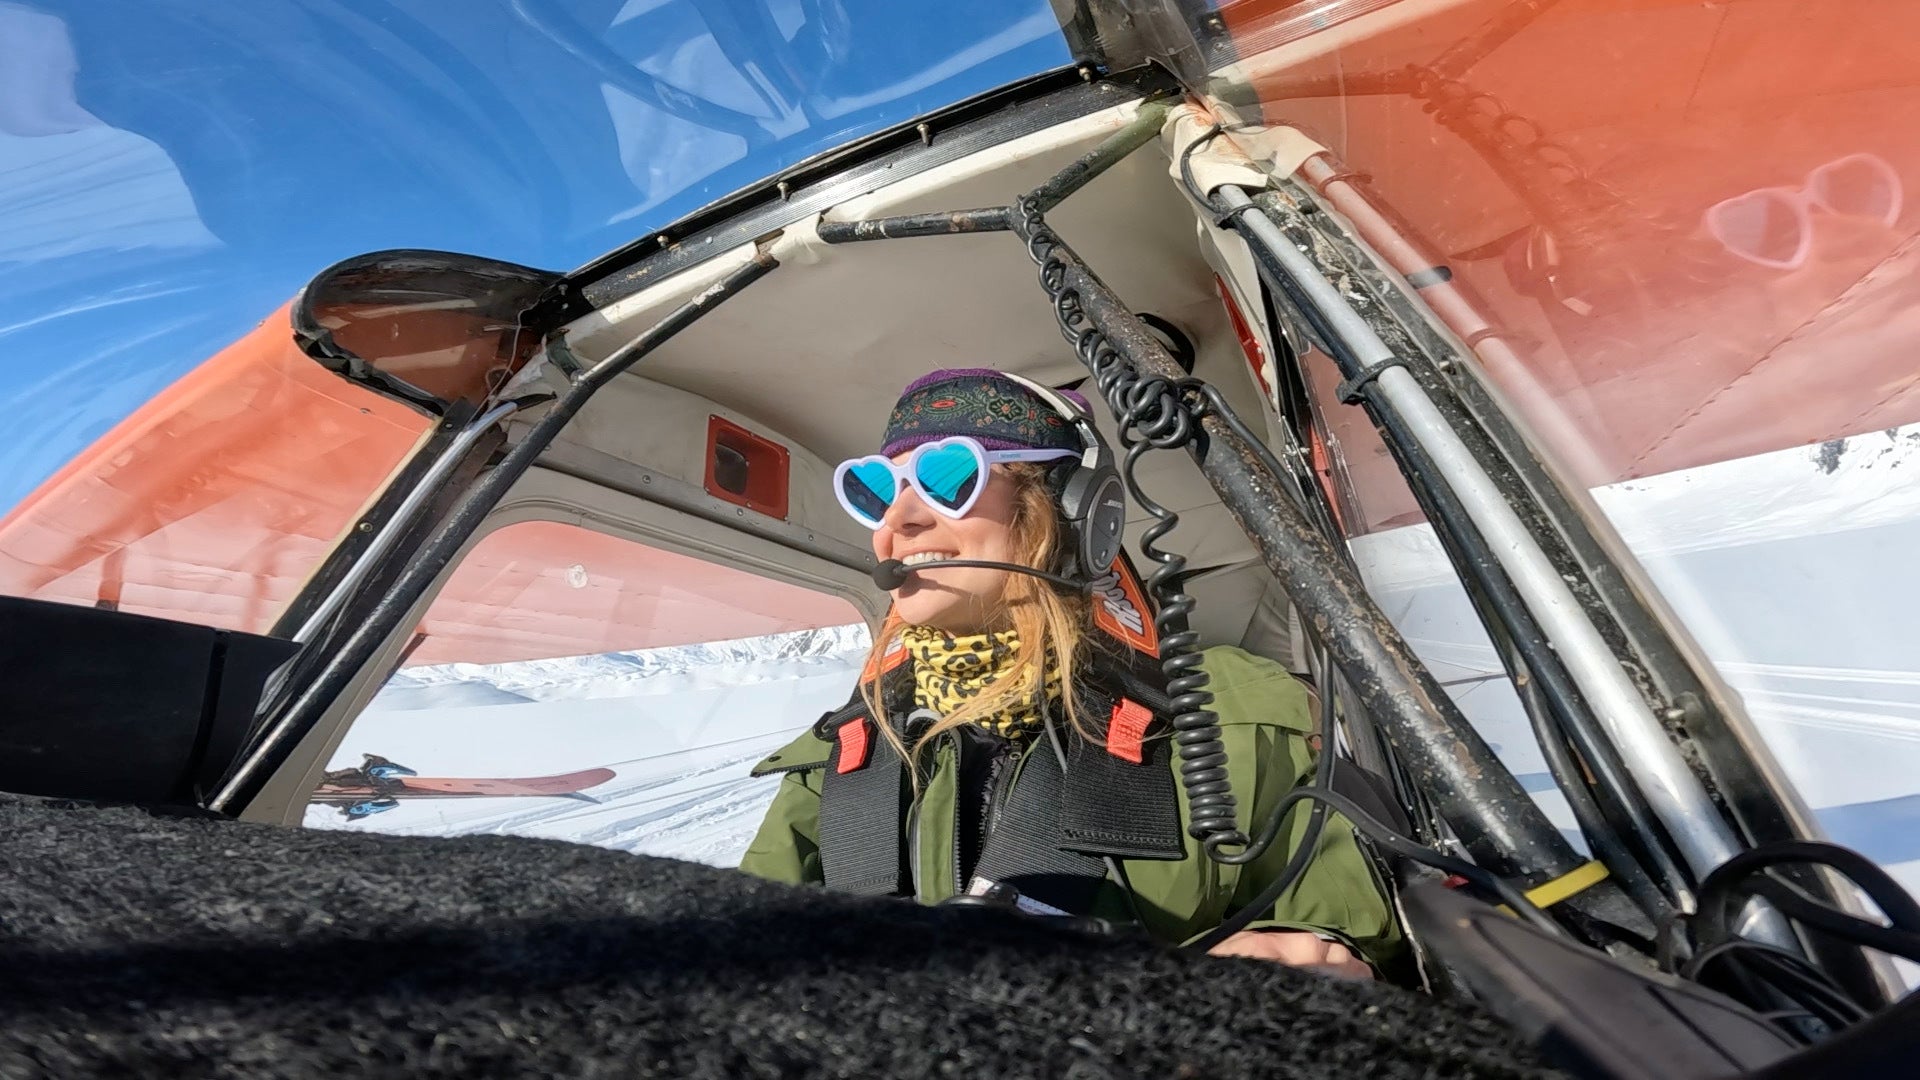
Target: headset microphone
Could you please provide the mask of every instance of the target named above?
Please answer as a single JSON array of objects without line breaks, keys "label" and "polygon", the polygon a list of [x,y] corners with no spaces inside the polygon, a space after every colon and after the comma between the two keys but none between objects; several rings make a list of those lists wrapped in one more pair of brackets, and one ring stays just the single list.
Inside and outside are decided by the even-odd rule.
[{"label": "headset microphone", "polygon": [[947,567],[974,567],[998,569],[1035,576],[1074,591],[1086,592],[1092,583],[1015,564],[982,560],[940,560],[924,562],[910,567],[897,558],[880,561],[869,574],[878,588],[890,592],[903,586],[910,576],[922,570]]}]

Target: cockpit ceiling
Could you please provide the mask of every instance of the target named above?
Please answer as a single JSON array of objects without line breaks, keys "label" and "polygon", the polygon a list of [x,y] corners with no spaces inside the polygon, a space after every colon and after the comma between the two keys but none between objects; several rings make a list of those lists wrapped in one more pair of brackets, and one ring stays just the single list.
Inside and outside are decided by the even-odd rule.
[{"label": "cockpit ceiling", "polygon": [[[644,378],[693,392],[763,421],[830,461],[869,450],[901,385],[932,368],[955,366],[999,366],[1057,384],[1084,377],[1038,285],[1036,269],[1016,237],[1001,233],[826,246],[804,226],[789,230],[775,250],[783,266],[673,340],[633,370]],[[1173,320],[1200,339],[1190,321],[1222,321],[1208,268],[1194,239],[1194,215],[1169,182],[1166,156],[1151,145],[1109,171],[1049,215],[1059,232],[1132,304]],[[990,150],[829,211],[829,220],[849,220],[923,211],[1008,204],[1121,126],[1135,111],[1129,106],[1088,117]],[[595,327],[576,341],[576,350],[593,357],[642,327],[680,293],[669,283],[606,310],[617,326]]]},{"label": "cockpit ceiling", "polygon": [[[809,223],[787,229],[772,248],[782,266],[666,344],[622,378],[670,386],[727,407],[826,463],[872,450],[898,392],[909,380],[934,368],[989,366],[1015,371],[1054,385],[1072,384],[1088,375],[1064,340],[1023,244],[1009,232],[825,245]],[[1263,409],[1202,252],[1197,215],[1170,177],[1168,155],[1154,142],[1115,166],[1048,214],[1057,231],[1136,310],[1160,315],[1185,332],[1198,347],[1197,373],[1221,386],[1246,417],[1261,417]],[[1036,133],[904,181],[827,212],[828,220],[857,220],[896,214],[1009,204],[1134,117],[1131,103]],[[1147,491],[1183,516],[1168,545],[1202,567],[1246,562],[1253,552],[1185,453],[1154,453],[1140,471]],[[614,349],[746,255],[726,254],[580,321],[569,336],[576,352],[590,362]],[[607,413],[625,396],[615,391],[591,402],[563,441],[628,427]],[[865,532],[845,521],[794,521],[865,545]],[[1258,588],[1225,621],[1219,635],[1238,641]],[[636,432],[620,434],[621,453],[633,456]],[[1150,520],[1135,506],[1134,533]],[[830,499],[814,506],[843,518]]]}]

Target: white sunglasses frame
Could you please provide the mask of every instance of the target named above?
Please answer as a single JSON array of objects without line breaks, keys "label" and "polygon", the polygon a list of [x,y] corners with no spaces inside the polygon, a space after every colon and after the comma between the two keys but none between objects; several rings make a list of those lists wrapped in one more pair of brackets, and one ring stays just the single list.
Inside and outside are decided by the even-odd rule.
[{"label": "white sunglasses frame", "polygon": [[983,473],[996,463],[1037,462],[1081,457],[1081,452],[1066,449],[989,450],[971,436],[950,436],[914,447],[904,462],[897,463],[883,455],[867,455],[842,461],[835,469],[832,483],[836,499],[848,515],[874,532],[884,526],[884,511],[881,520],[871,521],[855,509],[846,496],[843,484],[846,474],[858,465],[873,461],[887,467],[895,479],[893,495],[888,501],[889,508],[898,497],[901,484],[911,487],[922,502],[938,513],[953,520],[963,519],[977,502],[986,485],[980,482],[959,507],[951,510],[929,495],[921,484],[916,469],[918,461],[927,451],[951,445],[962,445],[971,450]]},{"label": "white sunglasses frame", "polygon": [[[1703,213],[1703,223],[1709,234],[1732,256],[1755,265],[1784,270],[1793,270],[1803,266],[1811,255],[1815,229],[1811,211],[1815,207],[1837,216],[1856,217],[1877,221],[1884,226],[1893,226],[1904,207],[1904,188],[1897,170],[1881,156],[1867,152],[1857,152],[1834,159],[1812,169],[1798,186],[1763,187],[1715,203]],[[1775,259],[1742,250],[1729,240],[1720,220],[1732,207],[1759,198],[1774,199],[1790,207],[1798,227],[1795,253],[1785,259]],[[1857,215],[1835,208],[1816,189],[1821,180],[1843,166],[1862,164],[1878,174],[1891,188],[1891,206],[1881,215]]]}]

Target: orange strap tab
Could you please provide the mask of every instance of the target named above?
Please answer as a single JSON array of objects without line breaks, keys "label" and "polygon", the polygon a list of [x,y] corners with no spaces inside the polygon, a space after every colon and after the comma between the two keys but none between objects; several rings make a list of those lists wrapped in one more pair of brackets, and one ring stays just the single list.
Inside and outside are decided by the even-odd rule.
[{"label": "orange strap tab", "polygon": [[866,762],[869,745],[869,736],[866,717],[857,717],[841,724],[837,731],[839,753],[836,771],[841,775],[862,768]]},{"label": "orange strap tab", "polygon": [[1112,755],[1135,764],[1143,763],[1143,739],[1153,716],[1146,707],[1123,697],[1114,705],[1107,732],[1107,749]]}]

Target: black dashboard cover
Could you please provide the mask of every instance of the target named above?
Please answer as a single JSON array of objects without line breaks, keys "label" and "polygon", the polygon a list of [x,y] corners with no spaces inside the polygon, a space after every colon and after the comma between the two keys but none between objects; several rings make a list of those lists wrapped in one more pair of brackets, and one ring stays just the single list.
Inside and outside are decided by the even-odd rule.
[{"label": "black dashboard cover", "polygon": [[0,1076],[79,1078],[116,1076],[335,1077],[673,1076],[742,1080],[759,1077],[1249,1077],[1504,1080],[1553,1076],[1504,1024],[1473,1004],[1438,1001],[1383,984],[1343,982],[1261,961],[1208,958],[1132,939],[1073,933],[1010,912],[929,907],[771,883],[729,870],[554,841],[502,836],[429,838],[299,829],[0,795]]},{"label": "black dashboard cover", "polygon": [[1744,1075],[1787,1058],[1799,1047],[1738,1002],[1683,980],[1630,966],[1591,949],[1551,937],[1487,905],[1431,882],[1405,888],[1401,894],[1412,930],[1490,1008],[1531,1038],[1553,1062],[1577,1076],[1608,1080],[1689,1080]]},{"label": "black dashboard cover", "polygon": [[239,750],[253,717],[265,680],[296,649],[292,642],[129,613],[0,595],[0,792],[157,804],[187,804],[216,782]]}]

